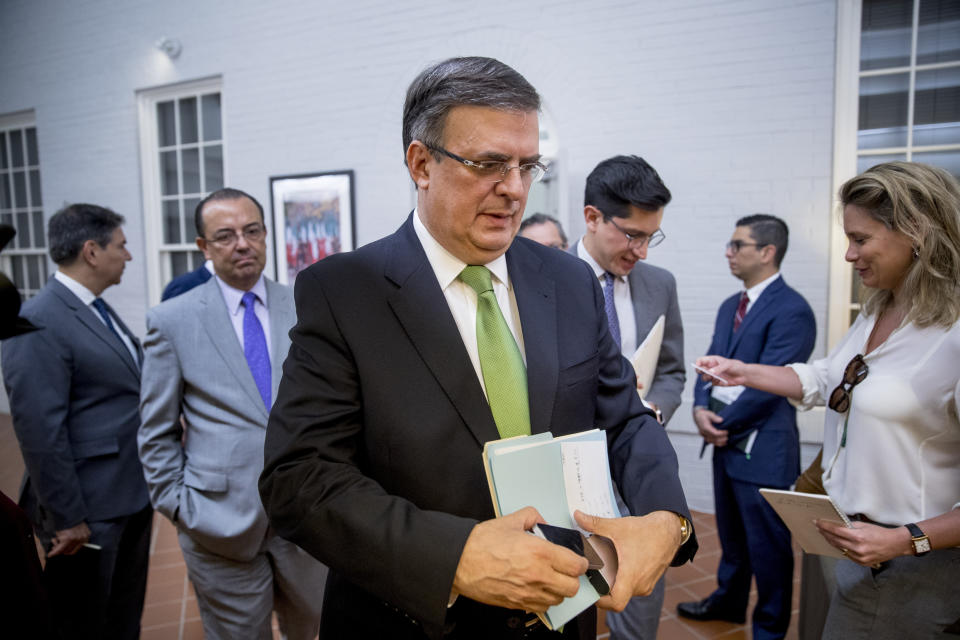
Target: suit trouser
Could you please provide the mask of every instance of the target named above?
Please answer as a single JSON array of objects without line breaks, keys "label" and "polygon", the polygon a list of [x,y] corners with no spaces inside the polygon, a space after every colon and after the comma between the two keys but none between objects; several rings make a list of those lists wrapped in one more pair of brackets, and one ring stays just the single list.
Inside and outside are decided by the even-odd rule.
[{"label": "suit trouser", "polygon": [[[134,514],[105,521],[87,522],[91,532],[90,543],[101,546],[100,551],[86,547],[73,555],[48,558],[44,571],[44,581],[58,625],[64,638],[76,638],[131,640],[139,638],[146,586],[153,509],[149,506]],[[49,548],[50,532],[39,532],[45,548]]]},{"label": "suit trouser", "polygon": [[295,544],[273,535],[261,551],[250,561],[233,560],[214,553],[195,543],[186,532],[179,531],[179,540],[189,575],[195,589],[206,640],[272,640],[271,613],[276,610],[281,633],[289,640],[310,640],[318,635],[327,568]]},{"label": "suit trouser", "polygon": [[782,638],[787,630],[790,618],[794,560],[789,531],[775,512],[760,494],[758,485],[733,479],[728,476],[719,457],[715,457],[713,467],[716,519],[722,554],[718,570],[718,588],[710,597],[712,602],[722,609],[737,613],[746,611],[752,578],[756,578],[758,599],[752,617],[753,639]]}]

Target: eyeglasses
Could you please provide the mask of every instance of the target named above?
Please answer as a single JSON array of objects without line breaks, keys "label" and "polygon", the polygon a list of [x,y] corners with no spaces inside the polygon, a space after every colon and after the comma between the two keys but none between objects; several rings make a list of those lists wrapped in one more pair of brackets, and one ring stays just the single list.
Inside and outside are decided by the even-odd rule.
[{"label": "eyeglasses", "polygon": [[731,253],[736,254],[744,247],[752,246],[754,247],[767,246],[756,243],[751,243],[740,240],[732,240],[725,245],[726,249],[730,251]]},{"label": "eyeglasses", "polygon": [[862,354],[857,354],[848,364],[845,369],[841,382],[831,393],[828,404],[829,408],[839,413],[844,413],[849,409],[851,400],[851,394],[853,387],[862,382],[866,377],[869,371],[869,367],[865,362]]},{"label": "eyeglasses", "polygon": [[651,235],[644,233],[630,234],[613,221],[612,217],[603,214],[603,219],[611,224],[627,238],[629,248],[639,248],[646,245],[650,248],[657,246],[665,239],[665,235],[659,228]]},{"label": "eyeglasses", "polygon": [[252,224],[239,231],[228,229],[222,229],[216,232],[212,238],[206,239],[210,243],[225,248],[229,248],[236,245],[241,234],[248,243],[253,243],[260,242],[264,237],[266,233],[266,228],[260,224]]},{"label": "eyeglasses", "polygon": [[546,172],[547,168],[540,162],[525,163],[517,166],[509,166],[506,162],[489,160],[485,161],[472,161],[457,155],[443,148],[430,145],[425,145],[429,149],[442,154],[469,167],[481,178],[493,182],[500,182],[506,179],[508,172],[514,169],[518,170],[523,184],[528,185],[540,180]]}]

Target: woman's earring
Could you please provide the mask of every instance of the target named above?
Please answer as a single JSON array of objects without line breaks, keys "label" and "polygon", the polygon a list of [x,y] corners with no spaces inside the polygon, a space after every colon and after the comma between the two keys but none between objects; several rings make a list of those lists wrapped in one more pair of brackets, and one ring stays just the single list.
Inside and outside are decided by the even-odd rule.
[{"label": "woman's earring", "polygon": [[920,257],[920,253],[918,248],[913,248],[913,253],[912,253],[914,261]]}]

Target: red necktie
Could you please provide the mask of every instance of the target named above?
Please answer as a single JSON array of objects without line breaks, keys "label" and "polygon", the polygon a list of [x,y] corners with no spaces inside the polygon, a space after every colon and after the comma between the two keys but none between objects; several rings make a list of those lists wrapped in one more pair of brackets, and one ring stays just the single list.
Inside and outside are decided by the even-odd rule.
[{"label": "red necktie", "polygon": [[733,330],[737,332],[747,312],[747,308],[749,300],[747,293],[743,291],[740,297],[738,306],[736,310],[734,321]]}]

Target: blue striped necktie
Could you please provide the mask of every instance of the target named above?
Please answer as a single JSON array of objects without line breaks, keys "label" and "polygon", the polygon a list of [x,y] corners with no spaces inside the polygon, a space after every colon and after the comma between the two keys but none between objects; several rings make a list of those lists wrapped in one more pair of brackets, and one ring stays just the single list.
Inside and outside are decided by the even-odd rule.
[{"label": "blue striped necktie", "polygon": [[265,406],[269,412],[271,405],[272,388],[271,383],[271,365],[265,335],[261,324],[255,313],[256,294],[249,291],[243,294],[242,303],[245,308],[243,322],[244,352],[247,362]]}]

